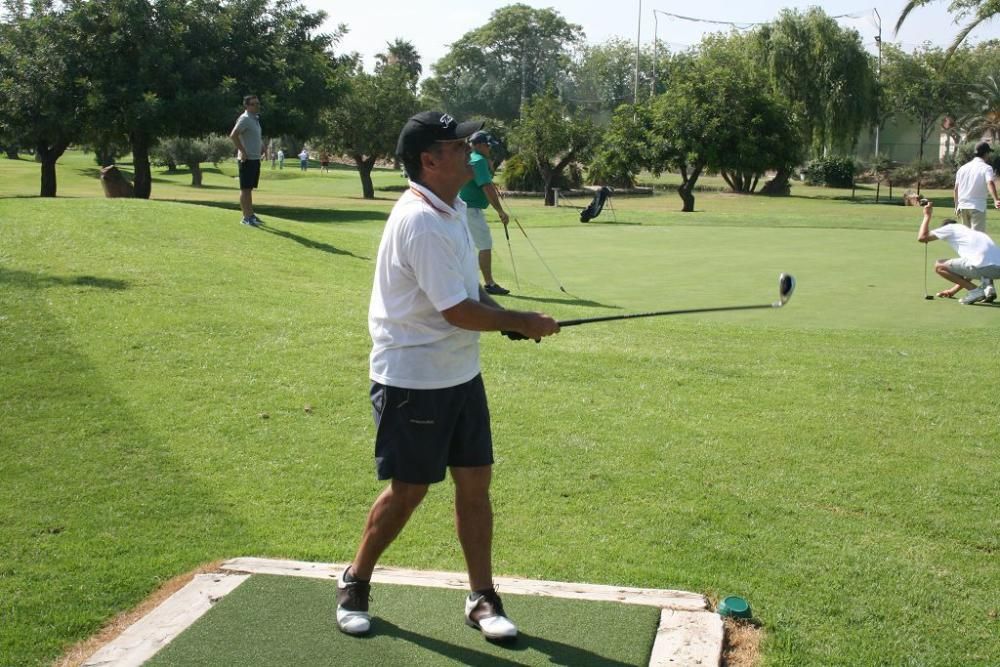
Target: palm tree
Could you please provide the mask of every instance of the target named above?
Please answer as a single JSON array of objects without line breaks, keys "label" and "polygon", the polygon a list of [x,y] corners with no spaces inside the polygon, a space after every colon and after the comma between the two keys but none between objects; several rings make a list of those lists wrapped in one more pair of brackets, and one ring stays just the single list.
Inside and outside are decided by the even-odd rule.
[{"label": "palm tree", "polygon": [[996,75],[986,76],[986,83],[979,86],[971,93],[971,105],[974,110],[959,120],[959,125],[965,130],[967,139],[978,141],[981,137],[989,136],[991,142],[995,145],[1000,142],[1000,76]]},{"label": "palm tree", "polygon": [[[952,0],[948,10],[956,15],[957,19],[965,19],[968,15],[972,17],[970,21],[964,25],[956,36],[948,50],[947,55],[950,56],[955,50],[976,27],[1000,15],[1000,0]],[[928,4],[935,0],[908,0],[901,13],[894,30],[897,33],[911,12],[916,8]]]},{"label": "palm tree", "polygon": [[393,42],[386,42],[388,51],[376,54],[376,73],[380,73],[388,66],[399,66],[406,72],[410,81],[411,90],[415,91],[417,83],[422,72],[422,67],[419,54],[412,43],[397,37]]}]

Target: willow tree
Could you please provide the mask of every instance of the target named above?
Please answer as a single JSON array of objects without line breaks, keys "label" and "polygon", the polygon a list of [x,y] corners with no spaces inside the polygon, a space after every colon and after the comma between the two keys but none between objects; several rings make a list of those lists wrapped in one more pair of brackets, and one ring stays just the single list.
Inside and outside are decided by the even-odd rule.
[{"label": "willow tree", "polygon": [[876,107],[876,90],[873,58],[866,52],[857,30],[842,28],[819,8],[813,7],[803,13],[793,10],[783,10],[775,21],[756,30],[756,53],[765,66],[772,89],[790,110],[794,124],[799,130],[802,143],[815,158],[836,151],[848,152],[852,150],[860,131],[874,119]]}]

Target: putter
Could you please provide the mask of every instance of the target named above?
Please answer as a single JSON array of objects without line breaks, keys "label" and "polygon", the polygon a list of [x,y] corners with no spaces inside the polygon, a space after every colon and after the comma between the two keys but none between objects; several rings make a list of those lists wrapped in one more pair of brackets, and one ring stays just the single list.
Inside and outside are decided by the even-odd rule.
[{"label": "putter", "polygon": [[510,255],[512,267],[518,291],[520,291],[520,285],[513,254],[508,230],[508,225],[504,225],[504,231]]},{"label": "putter", "polygon": [[[769,304],[756,305],[728,306],[648,312],[620,315],[615,315],[567,320],[558,322],[560,327],[564,327],[601,322],[659,316],[744,310],[781,308],[789,301],[796,286],[795,278],[791,274],[781,273],[779,277],[779,300]],[[528,338],[517,332],[507,331],[501,331],[502,335],[514,340],[524,340]]]},{"label": "putter", "polygon": [[934,296],[928,294],[928,281],[927,277],[928,273],[928,243],[924,243],[925,251],[924,272],[924,300],[934,300]]}]

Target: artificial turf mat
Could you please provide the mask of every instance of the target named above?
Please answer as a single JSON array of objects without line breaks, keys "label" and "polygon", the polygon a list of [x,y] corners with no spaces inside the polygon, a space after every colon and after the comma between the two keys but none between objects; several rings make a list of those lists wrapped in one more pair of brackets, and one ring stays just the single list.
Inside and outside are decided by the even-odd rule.
[{"label": "artificial turf mat", "polygon": [[520,636],[512,643],[496,644],[485,641],[479,632],[463,624],[463,592],[454,590],[386,584],[372,585],[373,632],[363,639],[340,634],[335,625],[335,582],[331,581],[254,574],[146,664],[150,666],[229,665],[245,667],[261,666],[358,665],[369,667],[384,665],[545,665],[602,666],[647,665],[659,618],[659,609],[647,606],[507,594],[504,598],[505,611],[519,624]]}]

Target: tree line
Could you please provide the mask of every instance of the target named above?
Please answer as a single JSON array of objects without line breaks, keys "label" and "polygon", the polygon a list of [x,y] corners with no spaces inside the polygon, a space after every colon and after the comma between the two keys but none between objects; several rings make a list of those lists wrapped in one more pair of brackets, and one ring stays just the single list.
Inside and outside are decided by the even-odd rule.
[{"label": "tree line", "polygon": [[784,10],[774,20],[751,31],[712,34],[695,47],[675,53],[659,43],[639,50],[620,38],[589,46],[582,29],[554,11],[515,4],[496,10],[485,24],[459,37],[425,80],[419,54],[404,38],[387,43],[372,74],[365,71],[359,55],[335,53],[347,25],[330,34],[319,32],[327,16],[289,0],[68,0],[62,3],[4,0],[8,17],[0,26],[0,142],[32,147],[42,163],[42,194],[55,195],[55,161],[71,142],[113,153],[112,146],[127,145],[134,158],[137,196],[150,196],[149,151],[162,139],[193,141],[232,125],[241,96],[251,91],[262,98],[266,136],[294,135],[324,151],[347,156],[357,165],[365,198],[375,197],[370,173],[378,161],[392,158],[398,131],[407,117],[421,108],[441,108],[460,118],[483,118],[507,146],[506,183],[543,188],[550,203],[553,189],[588,180],[618,186],[633,185],[640,170],[678,172],[683,210],[693,210],[696,180],[707,171],[721,174],[733,191],[786,193],[793,169],[810,158],[852,154],[859,136],[901,115],[919,123],[922,149],[944,115],[955,138],[998,131],[1000,51],[996,42],[944,50],[925,45],[909,53],[887,43],[880,62],[866,50],[858,32],[843,28],[820,9]]},{"label": "tree line", "polygon": [[268,111],[265,122],[267,133],[309,136],[316,131],[321,111],[336,103],[343,87],[333,49],[340,35],[318,32],[326,17],[322,12],[309,12],[292,0],[67,0],[57,4],[48,0],[4,0],[6,19],[0,26],[0,144],[31,147],[41,164],[41,196],[56,196],[55,162],[71,144],[87,144],[100,153],[114,153],[114,146],[125,144],[132,153],[136,196],[148,199],[151,189],[150,151],[160,137],[196,137],[229,129],[240,109],[240,100],[247,91],[255,91]]}]

